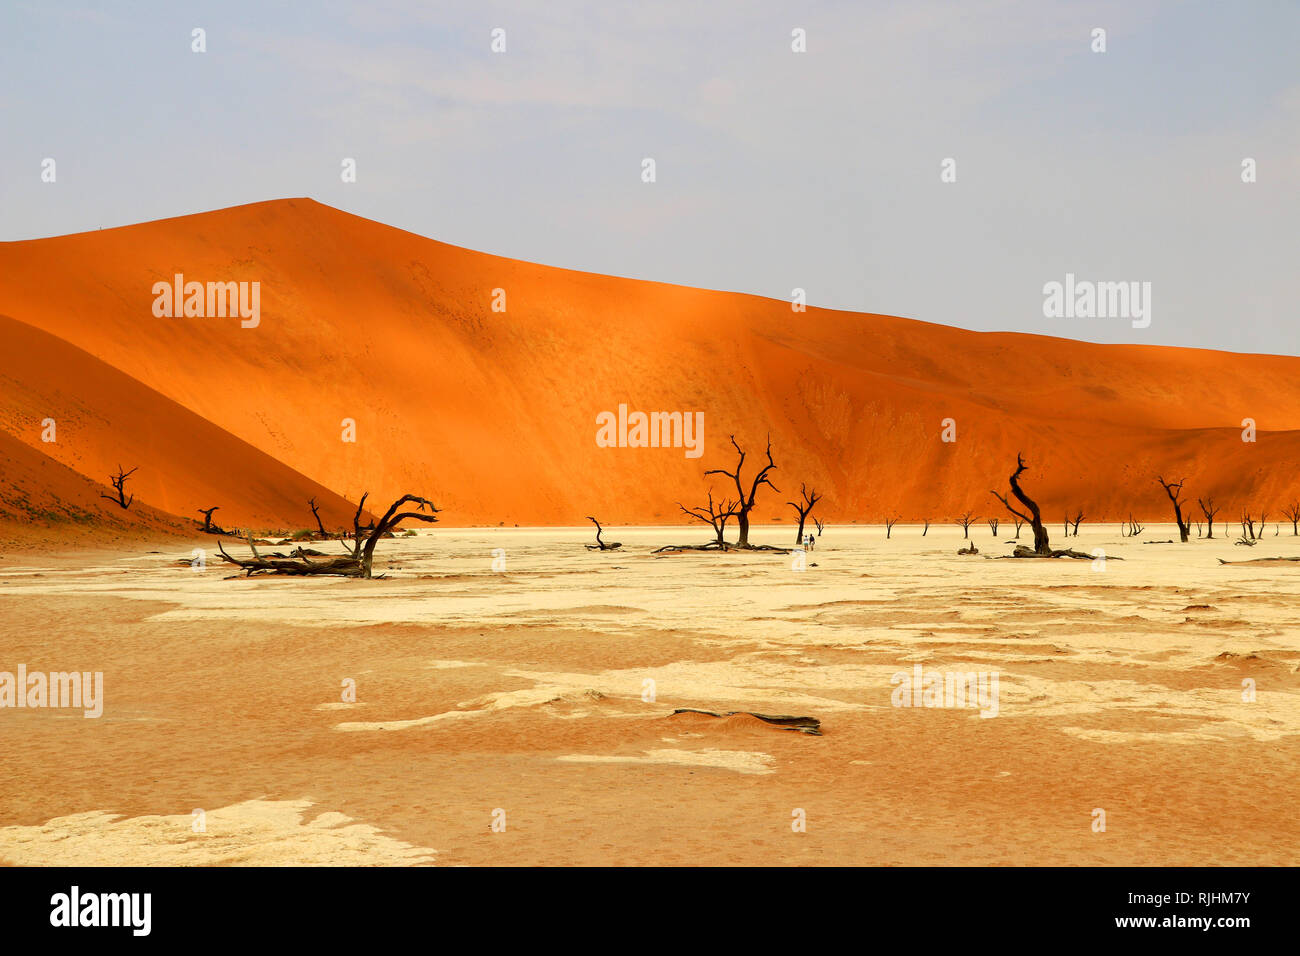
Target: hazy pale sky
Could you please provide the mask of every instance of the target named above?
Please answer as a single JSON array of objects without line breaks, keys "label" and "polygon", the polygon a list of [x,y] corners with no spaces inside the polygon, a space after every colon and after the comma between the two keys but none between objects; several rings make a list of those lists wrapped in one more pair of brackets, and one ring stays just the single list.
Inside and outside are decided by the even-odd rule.
[{"label": "hazy pale sky", "polygon": [[[0,241],[40,237],[180,215],[265,199],[302,196],[453,244],[562,267],[785,298],[798,286],[815,306],[888,313],[979,330],[1015,330],[1088,339],[1300,354],[1300,4],[1286,0],[1229,3],[972,0],[961,2],[487,2],[75,2],[5,0],[0,7]],[[1151,325],[1136,329],[1127,318],[1045,318],[1043,286],[1069,273],[1081,280],[1151,282]],[[357,182],[340,181],[343,158],[356,158]],[[642,183],[643,158],[655,159],[657,182]],[[206,53],[191,52],[193,29],[206,30]],[[793,29],[806,30],[806,53],[791,51]],[[56,160],[56,182],[41,182],[43,159]],[[1257,182],[1242,182],[1243,159],[1256,160]],[[956,182],[941,182],[941,163],[956,160]],[[491,52],[493,29],[505,30],[506,52]],[[1094,52],[1093,29],[1106,30],[1106,52]]]}]

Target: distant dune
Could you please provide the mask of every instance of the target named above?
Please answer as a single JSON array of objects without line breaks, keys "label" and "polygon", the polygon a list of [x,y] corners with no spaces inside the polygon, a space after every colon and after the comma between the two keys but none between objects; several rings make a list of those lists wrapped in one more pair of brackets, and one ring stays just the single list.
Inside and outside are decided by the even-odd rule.
[{"label": "distant dune", "polygon": [[[380,505],[407,491],[435,499],[447,524],[578,524],[590,513],[611,524],[677,522],[677,500],[692,504],[704,498],[703,470],[735,464],[726,436],[734,432],[755,460],[770,431],[781,494],[764,492],[754,519],[786,518],[801,481],[824,492],[823,521],[948,519],[957,513],[998,514],[988,490],[1004,489],[1018,450],[1032,466],[1025,480],[1051,522],[1078,507],[1094,519],[1135,515],[1168,520],[1168,505],[1154,475],[1186,477],[1189,497],[1216,495],[1229,518],[1243,506],[1277,509],[1300,496],[1300,358],[1143,346],[1107,346],[1014,333],[977,333],[895,317],[815,309],[795,314],[788,302],[568,271],[457,248],[353,216],[306,199],[276,201],[59,238],[0,244],[0,428],[40,454],[101,485],[111,465],[138,466],[137,500],[180,517],[219,503],[218,521],[306,527],[308,496],[325,502],[328,523],[341,523],[363,489]],[[152,285],[178,273],[188,280],[261,282],[260,325],[244,329],[237,318],[157,318]],[[595,441],[598,414],[630,410],[704,412],[704,456],[690,459],[682,448],[602,448]],[[10,440],[0,446],[6,483],[36,481],[29,458]],[[39,422],[50,416],[58,421],[59,443],[41,444]],[[1258,442],[1240,441],[1245,418],[1258,423]],[[941,442],[941,422],[955,419],[957,441]],[[356,442],[341,441],[345,418],[356,422]]]}]

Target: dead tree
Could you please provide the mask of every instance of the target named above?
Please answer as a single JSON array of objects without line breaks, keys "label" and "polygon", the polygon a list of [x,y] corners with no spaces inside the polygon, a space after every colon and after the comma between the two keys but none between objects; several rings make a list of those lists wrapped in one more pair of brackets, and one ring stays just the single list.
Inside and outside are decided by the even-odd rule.
[{"label": "dead tree", "polygon": [[1203,536],[1203,521],[1199,519],[1193,519],[1196,526],[1198,539]]},{"label": "dead tree", "polygon": [[713,529],[715,534],[715,541],[707,547],[717,547],[724,551],[728,549],[724,538],[726,522],[737,514],[738,504],[731,500],[715,503],[709,490],[707,506],[691,509],[687,508],[679,502],[679,508],[684,514],[710,525]]},{"label": "dead tree", "polygon": [[746,549],[751,547],[748,541],[750,514],[755,505],[756,494],[759,487],[764,484],[779,492],[767,476],[768,472],[776,468],[771,453],[770,435],[767,444],[767,464],[758,471],[754,477],[747,495],[741,477],[746,454],[737,443],[733,435],[729,438],[739,457],[734,472],[718,469],[707,470],[704,475],[720,474],[731,478],[734,482],[739,496],[738,509],[736,514],[739,530],[738,548]]},{"label": "dead tree", "polygon": [[796,540],[796,544],[802,545],[804,541],[804,530],[806,521],[812,510],[821,497],[815,490],[809,491],[802,482],[800,488],[801,502],[786,502],[798,513],[798,526]]},{"label": "dead tree", "polygon": [[133,468],[128,472],[124,472],[120,464],[116,475],[110,475],[110,481],[117,493],[115,497],[100,493],[100,497],[118,504],[125,510],[129,508],[135,498],[133,494],[129,497],[125,496],[124,487],[125,483],[138,468]]},{"label": "dead tree", "polygon": [[923,537],[927,535],[930,522],[928,519],[925,519],[923,530]]},{"label": "dead tree", "polygon": [[[1025,494],[1019,483],[1019,476],[1028,469],[1022,455],[1018,453],[1016,470],[1010,475],[1009,482],[1012,492],[1021,505],[1027,509],[1029,514],[1024,514],[1011,506],[1007,496],[994,491],[991,492],[1013,515],[1030,524],[1034,534],[1034,545],[1033,554],[1039,556],[1052,556],[1048,532],[1042,522],[1039,506]],[[1017,546],[1017,550],[1022,550],[1021,546]]]},{"label": "dead tree", "polygon": [[1023,519],[1013,516],[1013,519],[1015,527],[1015,538],[1019,540],[1021,529],[1024,523]]},{"label": "dead tree", "polygon": [[1081,509],[1076,512],[1075,516],[1071,519],[1067,513],[1065,533],[1067,537],[1071,535],[1077,537],[1079,526],[1084,518],[1084,514]]},{"label": "dead tree", "polygon": [[1249,546],[1254,546],[1257,538],[1255,531],[1255,525],[1253,516],[1247,511],[1243,511],[1240,522],[1241,526],[1241,535],[1235,544]]},{"label": "dead tree", "polygon": [[323,525],[315,498],[313,496],[309,501],[309,505],[317,523],[320,535],[323,539],[331,537]]},{"label": "dead tree", "polygon": [[969,527],[977,518],[973,516],[973,512],[968,511],[958,518],[955,523],[963,528],[964,538],[969,538],[968,531]]},{"label": "dead tree", "polygon": [[986,520],[990,527],[992,535],[996,537],[998,533],[999,519],[995,517],[991,517]]},{"label": "dead tree", "polygon": [[584,546],[589,550],[598,550],[603,551],[619,549],[622,544],[618,542],[608,543],[603,542],[601,535],[602,529],[600,524],[594,517],[588,516],[588,520],[592,521],[595,525],[597,530],[596,534],[597,544]]},{"label": "dead tree", "polygon": [[1220,509],[1220,507],[1215,505],[1214,498],[1211,496],[1206,499],[1197,499],[1198,504],[1205,515],[1207,532],[1206,539],[1213,539],[1213,528],[1214,518]]},{"label": "dead tree", "polygon": [[1261,511],[1259,532],[1256,537],[1258,538],[1262,538],[1266,529],[1266,520],[1268,515],[1267,511]]},{"label": "dead tree", "polygon": [[1129,521],[1129,528],[1127,536],[1136,536],[1144,530],[1144,526],[1135,521],[1131,513],[1130,512]]},{"label": "dead tree", "polygon": [[212,513],[219,509],[219,505],[208,509],[196,509],[198,513],[204,514],[204,522],[201,530],[205,533],[217,535],[230,535],[235,533],[226,530],[217,525],[212,522]]},{"label": "dead tree", "polygon": [[892,527],[897,523],[901,516],[897,516],[891,517],[886,516],[885,521],[887,532],[887,539],[891,538],[892,531]]},{"label": "dead tree", "polygon": [[[439,509],[426,499],[408,494],[395,501],[380,519],[362,527],[361,520],[368,492],[361,496],[355,515],[352,543],[342,542],[346,554],[334,556],[324,555],[299,548],[287,555],[278,553],[267,556],[260,555],[250,535],[248,543],[253,555],[252,559],[240,559],[230,556],[218,542],[218,547],[224,561],[240,566],[248,576],[259,573],[300,576],[311,575],[332,575],[369,579],[373,577],[372,570],[375,547],[381,538],[392,536],[393,529],[407,519],[436,524]],[[399,509],[409,503],[414,503],[418,510],[403,512]]]},{"label": "dead tree", "polygon": [[822,522],[814,515],[812,519],[817,530],[818,539],[822,537],[824,532],[824,527]]},{"label": "dead tree", "polygon": [[1173,505],[1177,524],[1182,542],[1186,543],[1189,539],[1189,527],[1182,514],[1181,507],[1182,502],[1180,497],[1185,478],[1175,482],[1166,482],[1161,475],[1156,479],[1165,491]]},{"label": "dead tree", "polygon": [[1292,521],[1293,525],[1293,536],[1300,536],[1300,502],[1297,502],[1283,508],[1283,512],[1287,519]]}]

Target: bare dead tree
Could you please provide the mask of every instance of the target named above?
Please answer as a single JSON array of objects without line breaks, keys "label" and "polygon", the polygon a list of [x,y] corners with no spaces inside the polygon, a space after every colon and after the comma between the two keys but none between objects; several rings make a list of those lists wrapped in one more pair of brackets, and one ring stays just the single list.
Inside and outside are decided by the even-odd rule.
[{"label": "bare dead tree", "polygon": [[1247,511],[1243,511],[1240,519],[1241,531],[1241,535],[1235,543],[1240,545],[1253,546],[1256,542],[1255,524],[1253,516]]},{"label": "bare dead tree", "polygon": [[1144,530],[1144,525],[1136,522],[1130,512],[1129,521],[1129,525],[1128,536],[1136,536]]},{"label": "bare dead tree", "polygon": [[217,525],[212,522],[212,514],[217,510],[219,510],[219,506],[215,506],[207,509],[196,509],[197,512],[204,515],[204,521],[201,530],[205,533],[217,535],[231,535],[235,533],[226,530]]},{"label": "bare dead tree", "polygon": [[901,516],[896,515],[892,517],[886,516],[885,521],[887,532],[887,539],[891,538],[892,531],[892,527],[897,523]]},{"label": "bare dead tree", "polygon": [[[362,527],[361,519],[368,493],[361,495],[354,517],[352,543],[343,542],[344,555],[329,556],[299,548],[287,555],[278,553],[267,556],[260,555],[250,535],[248,543],[253,555],[252,560],[231,557],[218,542],[218,547],[224,561],[240,566],[248,576],[260,573],[300,576],[311,575],[330,575],[371,579],[374,553],[378,541],[384,537],[393,537],[392,530],[404,520],[415,520],[436,524],[439,510],[428,499],[408,494],[396,500],[381,518]],[[417,510],[404,512],[400,509],[406,504],[416,504]]]},{"label": "bare dead tree", "polygon": [[724,536],[727,521],[738,513],[738,503],[731,500],[715,503],[710,489],[708,496],[708,505],[692,509],[687,508],[679,502],[678,506],[683,513],[695,519],[710,525],[715,532],[715,541],[713,545],[725,551],[727,547]]},{"label": "bare dead tree", "polygon": [[1030,514],[1024,514],[1011,506],[1007,496],[994,491],[991,492],[1013,515],[1030,524],[1034,534],[1034,545],[1033,554],[1040,556],[1051,556],[1052,552],[1050,546],[1049,535],[1041,520],[1041,513],[1038,504],[1028,497],[1019,484],[1019,476],[1028,469],[1022,454],[1017,455],[1017,469],[1010,475],[1009,482],[1013,494],[1021,505],[1027,509]]},{"label": "bare dead tree", "polygon": [[999,521],[998,517],[991,517],[986,519],[988,524],[990,527],[992,535],[996,537],[998,533]]},{"label": "bare dead tree", "polygon": [[1287,519],[1292,521],[1293,525],[1293,536],[1300,536],[1300,501],[1289,505],[1283,508],[1283,512]]},{"label": "bare dead tree", "polygon": [[100,493],[100,497],[114,502],[120,505],[124,510],[128,509],[135,499],[133,494],[129,497],[125,496],[124,487],[125,483],[138,468],[134,468],[129,471],[123,471],[122,466],[119,466],[117,475],[110,475],[110,481],[116,492],[115,497]]},{"label": "bare dead tree", "polygon": [[1266,522],[1268,515],[1267,511],[1261,511],[1259,532],[1256,538],[1263,538],[1266,528]]},{"label": "bare dead tree", "polygon": [[1067,515],[1066,524],[1067,522],[1066,533],[1067,537],[1071,534],[1076,537],[1078,536],[1078,528],[1085,516],[1080,508],[1072,519]]},{"label": "bare dead tree", "polygon": [[748,540],[749,526],[749,516],[755,505],[756,494],[759,487],[764,484],[779,492],[768,477],[768,472],[776,468],[771,453],[771,444],[769,435],[766,448],[767,465],[763,466],[753,478],[748,494],[746,494],[742,478],[742,470],[746,455],[732,435],[730,439],[739,456],[734,472],[718,469],[707,470],[704,475],[720,474],[729,477],[734,481],[739,496],[739,504],[736,516],[739,529],[739,536],[737,547],[744,549],[751,547]]},{"label": "bare dead tree", "polygon": [[1221,508],[1215,505],[1214,497],[1210,496],[1205,499],[1198,498],[1197,501],[1205,517],[1207,530],[1206,538],[1211,539],[1214,537],[1213,532],[1213,525],[1215,516]]},{"label": "bare dead tree", "polygon": [[956,520],[955,524],[963,528],[964,538],[969,538],[968,531],[971,524],[978,519],[973,516],[973,512],[967,511]]},{"label": "bare dead tree", "polygon": [[1019,540],[1021,529],[1024,523],[1023,519],[1017,516],[1013,516],[1013,519],[1015,527],[1015,538]]},{"label": "bare dead tree", "polygon": [[1203,536],[1203,521],[1200,519],[1193,519],[1196,526],[1197,532],[1197,537],[1200,538]]},{"label": "bare dead tree", "polygon": [[598,531],[596,531],[597,545],[586,545],[587,550],[598,550],[603,551],[619,549],[622,544],[618,542],[608,543],[603,542],[601,535],[602,529],[600,524],[594,517],[588,516],[588,520],[592,521]]},{"label": "bare dead tree", "polygon": [[814,515],[812,519],[817,530],[817,535],[820,540],[824,533],[824,527],[821,521]]},{"label": "bare dead tree", "polygon": [[323,525],[318,508],[315,497],[312,497],[309,501],[309,505],[317,523],[321,538],[329,538],[330,536]]},{"label": "bare dead tree", "polygon": [[1161,475],[1156,479],[1165,491],[1174,507],[1175,515],[1181,541],[1185,544],[1189,539],[1189,530],[1181,509],[1182,501],[1180,496],[1185,479],[1181,479],[1176,482],[1166,482]]},{"label": "bare dead tree", "polygon": [[929,519],[925,519],[922,536],[924,537],[927,535],[930,524]]},{"label": "bare dead tree", "polygon": [[801,502],[786,502],[798,513],[798,525],[796,539],[796,544],[802,544],[804,540],[804,530],[806,521],[812,510],[821,497],[815,490],[808,490],[802,482],[800,488]]}]

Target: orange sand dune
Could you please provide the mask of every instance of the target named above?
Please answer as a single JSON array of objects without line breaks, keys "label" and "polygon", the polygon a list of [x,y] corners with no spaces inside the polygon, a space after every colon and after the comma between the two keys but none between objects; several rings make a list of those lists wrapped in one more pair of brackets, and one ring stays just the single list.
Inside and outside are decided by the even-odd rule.
[{"label": "orange sand dune", "polygon": [[[0,352],[5,356],[0,404],[0,425],[7,434],[2,471],[10,483],[25,490],[32,519],[45,510],[59,521],[94,522],[109,519],[130,527],[142,505],[197,521],[196,508],[219,506],[213,520],[228,527],[306,527],[314,524],[307,501],[315,496],[326,528],[350,527],[355,509],[337,495],[75,346],[16,320],[0,315]],[[128,512],[97,495],[111,492],[107,477],[120,466],[138,469],[126,485],[137,501]],[[54,442],[42,441],[43,420],[55,421]],[[14,447],[21,441],[31,447],[27,456]],[[20,509],[4,509],[9,518],[21,518]]]},{"label": "orange sand dune", "polygon": [[[678,520],[676,502],[703,499],[705,468],[733,465],[727,434],[735,432],[755,459],[769,431],[779,467],[755,517],[761,521],[792,513],[785,503],[805,480],[823,492],[826,520],[943,519],[960,512],[997,513],[988,490],[1004,488],[1017,450],[1024,450],[1033,468],[1025,480],[1051,519],[1079,507],[1092,517],[1169,516],[1156,473],[1186,478],[1190,496],[1214,494],[1229,507],[1277,507],[1300,496],[1300,358],[1140,346],[1108,346],[1013,333],[978,333],[888,316],[814,309],[794,314],[788,302],[587,274],[515,261],[446,245],[297,198],[58,238],[0,244],[0,311],[75,345],[239,439],[351,499],[364,487],[385,500],[405,490],[433,497],[451,524],[575,524],[594,513],[615,524]],[[688,459],[681,448],[601,448],[596,444],[596,416],[624,402],[633,410],[704,412],[704,457]],[[242,329],[238,318],[155,318],[152,285],[178,273],[188,280],[261,282],[260,325]],[[236,482],[272,513],[304,494],[283,471],[252,484],[247,453],[236,470],[213,448],[203,471],[240,473]],[[149,489],[170,508],[187,512],[190,468]],[[1258,442],[1239,440],[1244,418],[1258,422]],[[957,442],[941,442],[941,422],[955,419]],[[344,419],[356,421],[356,443],[342,441]],[[81,400],[76,382],[60,385]]]}]

